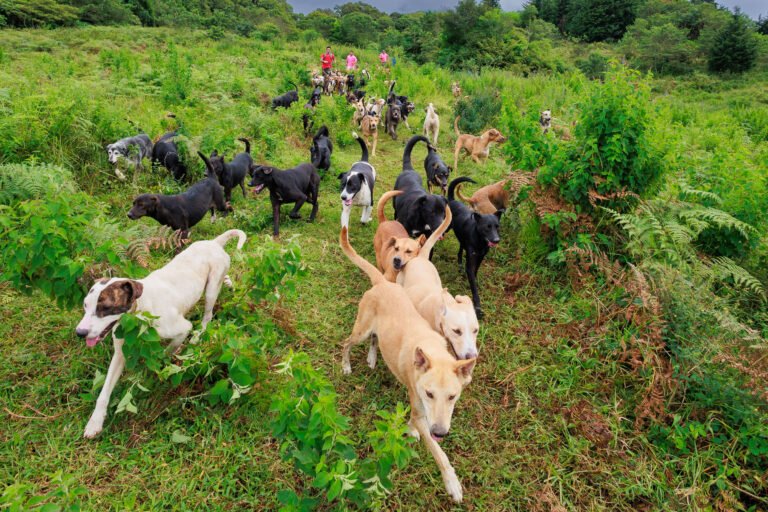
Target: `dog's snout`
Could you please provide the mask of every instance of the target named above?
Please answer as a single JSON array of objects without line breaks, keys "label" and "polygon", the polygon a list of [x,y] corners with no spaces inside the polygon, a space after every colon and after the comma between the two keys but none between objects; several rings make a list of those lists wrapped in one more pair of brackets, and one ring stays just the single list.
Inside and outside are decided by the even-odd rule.
[{"label": "dog's snout", "polygon": [[441,440],[448,436],[448,430],[441,426],[436,425],[431,427],[430,432],[434,438],[438,439],[436,440]]},{"label": "dog's snout", "polygon": [[127,214],[128,218],[133,220],[135,217],[132,211],[129,211]]},{"label": "dog's snout", "polygon": [[83,337],[85,337],[88,333],[89,332],[88,329],[78,327],[77,329],[76,327],[76,335],[82,338]]},{"label": "dog's snout", "polygon": [[400,257],[396,257],[394,258],[393,259],[393,265],[395,268],[396,269],[400,269],[402,264],[402,261]]}]

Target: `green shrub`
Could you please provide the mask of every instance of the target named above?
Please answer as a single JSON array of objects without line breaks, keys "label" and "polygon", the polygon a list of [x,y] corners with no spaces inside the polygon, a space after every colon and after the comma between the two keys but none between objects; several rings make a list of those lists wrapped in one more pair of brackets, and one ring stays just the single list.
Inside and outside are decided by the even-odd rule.
[{"label": "green shrub", "polygon": [[598,79],[602,80],[608,68],[608,59],[600,54],[592,52],[586,60],[577,60],[576,65],[584,74],[588,78],[593,80]]},{"label": "green shrub", "polygon": [[459,123],[459,128],[461,133],[469,133],[478,134],[494,126],[497,121],[501,111],[502,103],[499,93],[488,90],[484,90],[471,95],[469,98],[462,98],[455,104],[453,117],[450,121],[451,127],[456,116],[461,116]]},{"label": "green shrub", "polygon": [[719,73],[726,72],[740,73],[750,70],[755,64],[757,57],[757,41],[751,28],[751,21],[737,10],[733,15],[730,23],[717,34],[710,49],[708,60],[708,66],[710,71]]},{"label": "green shrub", "polygon": [[181,103],[188,99],[191,92],[192,85],[191,66],[191,59],[187,56],[181,56],[175,45],[169,43],[165,58],[158,57],[158,62],[163,62],[163,80],[162,84],[163,98],[168,105],[172,105]]}]

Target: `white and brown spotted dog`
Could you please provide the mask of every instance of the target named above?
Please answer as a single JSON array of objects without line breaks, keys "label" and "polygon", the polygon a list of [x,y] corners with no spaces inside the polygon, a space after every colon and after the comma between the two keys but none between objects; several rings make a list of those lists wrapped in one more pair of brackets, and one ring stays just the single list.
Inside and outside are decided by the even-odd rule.
[{"label": "white and brown spotted dog", "polygon": [[213,240],[199,241],[192,244],[163,267],[149,274],[146,278],[137,280],[126,278],[101,279],[94,284],[84,299],[85,314],[76,329],[77,335],[84,338],[88,347],[93,347],[113,331],[114,353],[105,380],[94,410],[84,432],[84,437],[93,438],[101,432],[111,394],[124,368],[125,360],[122,350],[124,340],[114,337],[114,329],[124,313],[147,312],[157,317],[153,325],[161,338],[170,340],[169,351],[175,351],[183,343],[192,329],[192,323],[184,317],[205,293],[205,304],[202,327],[206,327],[213,314],[213,309],[223,283],[233,286],[227,274],[230,266],[230,257],[224,249],[225,244],[232,238],[239,238],[237,248],[241,249],[246,240],[246,234],[240,230],[233,229],[225,232]]}]

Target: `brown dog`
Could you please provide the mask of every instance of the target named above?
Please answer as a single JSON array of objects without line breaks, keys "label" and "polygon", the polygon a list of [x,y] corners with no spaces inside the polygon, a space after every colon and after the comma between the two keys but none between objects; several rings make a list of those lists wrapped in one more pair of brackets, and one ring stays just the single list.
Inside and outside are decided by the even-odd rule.
[{"label": "brown dog", "polygon": [[462,184],[458,184],[456,188],[456,193],[459,198],[468,204],[473,211],[483,214],[493,214],[498,210],[506,209],[510,201],[510,196],[509,192],[505,187],[509,180],[508,178],[480,188],[469,198],[462,195],[460,191]]},{"label": "brown dog", "polygon": [[489,146],[491,142],[501,143],[507,140],[497,129],[493,128],[484,132],[481,136],[476,136],[469,134],[461,134],[458,127],[458,122],[461,116],[458,116],[454,122],[455,131],[457,138],[454,155],[454,171],[458,171],[458,159],[462,149],[477,163],[487,160],[489,153]]},{"label": "brown dog", "polygon": [[455,502],[461,502],[463,497],[462,487],[454,469],[439,444],[449,433],[454,408],[464,388],[470,383],[476,359],[456,360],[447,349],[445,339],[432,329],[427,321],[422,318],[401,286],[387,281],[377,269],[354,251],[347,238],[347,227],[342,227],[339,243],[348,258],[368,275],[373,286],[362,296],[353,329],[342,350],[342,371],[346,375],[351,373],[350,348],[370,338],[371,342],[367,360],[370,367],[375,369],[378,347],[387,366],[398,381],[407,387],[411,410],[409,429],[412,436],[422,439],[437,463],[447,492]]},{"label": "brown dog", "polygon": [[399,221],[388,221],[385,216],[384,209],[388,199],[404,193],[398,189],[384,193],[378,202],[377,211],[379,224],[374,239],[374,244],[377,266],[388,281],[395,282],[398,274],[408,262],[418,255],[426,240],[424,234],[415,240],[410,238],[404,226]]},{"label": "brown dog", "polygon": [[[360,124],[362,133],[367,145],[372,147],[371,156],[375,156],[378,137],[378,132],[379,116],[373,115],[369,112],[363,116]],[[373,143],[370,142],[369,138],[373,138]]]}]

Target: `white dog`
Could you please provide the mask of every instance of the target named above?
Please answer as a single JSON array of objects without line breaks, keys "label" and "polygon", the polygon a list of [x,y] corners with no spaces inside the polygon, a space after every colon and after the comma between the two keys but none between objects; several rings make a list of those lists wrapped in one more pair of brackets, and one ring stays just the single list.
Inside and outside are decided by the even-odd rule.
[{"label": "white dog", "polygon": [[432,103],[429,103],[426,113],[427,112],[424,123],[424,134],[429,138],[431,134],[433,141],[433,145],[437,148],[438,142],[439,127],[440,125],[439,117],[437,114]]},{"label": "white dog", "polygon": [[373,193],[376,176],[376,170],[369,162],[369,156],[367,146],[363,138],[353,131],[353,136],[358,142],[361,148],[361,159],[352,165],[350,170],[337,176],[341,182],[341,189],[340,198],[342,202],[342,208],[341,223],[342,227],[348,227],[352,205],[362,206],[362,214],[361,221],[364,225],[370,222],[373,202]]},{"label": "white dog", "polygon": [[543,133],[546,134],[552,127],[552,117],[551,110],[545,110],[541,112],[539,122]]},{"label": "white dog", "polygon": [[[113,330],[124,313],[147,312],[157,317],[154,326],[161,338],[170,340],[169,350],[174,351],[183,343],[192,329],[192,323],[184,317],[205,292],[205,305],[202,325],[204,329],[212,317],[213,309],[223,283],[231,287],[232,283],[227,275],[230,265],[230,257],[223,248],[230,239],[239,237],[237,248],[241,249],[246,240],[246,234],[240,230],[233,229],[225,232],[213,240],[195,242],[166,265],[140,280],[121,278],[102,279],[96,282],[84,299],[85,314],[76,329],[77,336],[85,338],[87,346],[94,347]],[[104,384],[91,417],[85,429],[84,437],[93,438],[101,432],[111,394],[124,368],[125,360],[122,350],[124,340],[116,338],[113,331],[114,352]]]}]

